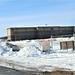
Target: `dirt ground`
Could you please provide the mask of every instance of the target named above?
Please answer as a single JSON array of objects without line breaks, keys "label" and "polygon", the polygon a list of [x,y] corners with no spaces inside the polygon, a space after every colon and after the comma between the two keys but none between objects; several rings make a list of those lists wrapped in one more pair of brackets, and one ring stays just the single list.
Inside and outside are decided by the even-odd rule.
[{"label": "dirt ground", "polygon": [[75,71],[71,71],[67,70],[69,71],[64,71],[63,69],[59,69],[55,71],[51,72],[46,72],[48,71],[43,72],[35,71],[21,71],[13,69],[8,68],[1,66],[0,67],[0,75],[75,75]]},{"label": "dirt ground", "polygon": [[39,75],[75,75],[75,72],[71,71],[55,71],[53,72],[44,72],[41,74]]}]

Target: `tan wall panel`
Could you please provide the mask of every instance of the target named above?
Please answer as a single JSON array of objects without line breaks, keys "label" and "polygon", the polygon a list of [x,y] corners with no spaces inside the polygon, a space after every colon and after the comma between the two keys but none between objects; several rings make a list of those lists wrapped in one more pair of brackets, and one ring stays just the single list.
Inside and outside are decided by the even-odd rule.
[{"label": "tan wall panel", "polygon": [[11,34],[11,29],[8,29],[7,31],[7,35],[10,36]]},{"label": "tan wall panel", "polygon": [[11,40],[11,29],[7,29],[8,40]]},{"label": "tan wall panel", "polygon": [[66,41],[64,42],[60,42],[60,49],[68,49],[73,48],[74,44],[73,45],[74,41]]}]

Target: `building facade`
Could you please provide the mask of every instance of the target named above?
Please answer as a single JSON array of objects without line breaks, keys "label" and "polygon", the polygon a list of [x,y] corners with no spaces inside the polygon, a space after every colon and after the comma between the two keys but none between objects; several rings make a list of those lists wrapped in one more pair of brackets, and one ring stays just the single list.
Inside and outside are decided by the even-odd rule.
[{"label": "building facade", "polygon": [[63,27],[57,26],[50,27],[52,26],[47,26],[45,27],[20,27],[8,28],[7,30],[8,40],[12,40],[12,41],[16,40],[20,40],[31,39],[37,39],[50,38],[52,34],[53,37],[54,36],[58,36],[61,35],[59,36],[66,35],[72,35],[74,31],[74,26],[67,26]]}]

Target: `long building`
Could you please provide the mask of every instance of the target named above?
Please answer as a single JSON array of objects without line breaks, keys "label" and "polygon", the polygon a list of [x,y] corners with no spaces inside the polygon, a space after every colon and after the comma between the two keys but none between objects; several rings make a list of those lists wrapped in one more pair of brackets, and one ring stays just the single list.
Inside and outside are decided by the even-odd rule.
[{"label": "long building", "polygon": [[74,26],[52,26],[54,27],[50,26],[47,26],[43,27],[21,27],[7,28],[7,30],[8,40],[12,40],[12,41],[16,40],[20,40],[31,39],[38,39],[49,38],[52,36],[50,35],[55,36],[64,36],[69,35],[67,36],[72,36],[74,32],[74,28],[75,28]]}]

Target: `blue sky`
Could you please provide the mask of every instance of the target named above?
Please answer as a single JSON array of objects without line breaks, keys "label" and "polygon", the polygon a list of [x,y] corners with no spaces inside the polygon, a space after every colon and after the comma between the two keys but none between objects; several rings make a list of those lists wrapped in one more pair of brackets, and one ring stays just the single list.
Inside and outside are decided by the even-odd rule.
[{"label": "blue sky", "polygon": [[25,26],[27,27],[32,26],[41,26],[47,24],[49,26],[58,25],[62,26],[63,25],[68,25],[72,26],[70,25],[74,26],[75,24],[75,0],[0,0],[0,37],[3,36],[7,35],[6,29],[10,27]]}]

